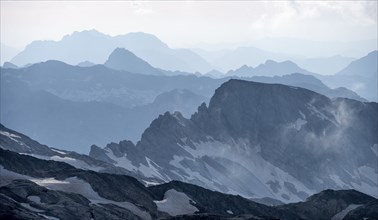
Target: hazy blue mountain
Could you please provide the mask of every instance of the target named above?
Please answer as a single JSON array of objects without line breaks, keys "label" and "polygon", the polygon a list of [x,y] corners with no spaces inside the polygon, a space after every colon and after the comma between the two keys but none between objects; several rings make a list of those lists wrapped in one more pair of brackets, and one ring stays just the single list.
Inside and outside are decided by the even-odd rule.
[{"label": "hazy blue mountain", "polygon": [[3,63],[9,61],[20,52],[19,50],[13,47],[11,47],[5,44],[1,43],[0,46],[0,65],[1,65],[5,64]]},{"label": "hazy blue mountain", "polygon": [[160,114],[169,111],[182,111],[188,116],[195,112],[198,105],[203,102],[207,101],[208,98],[194,94],[188,90],[174,90],[158,95],[152,103],[132,108],[128,108],[107,102],[98,102],[94,101],[86,102],[81,102],[62,99],[46,91],[29,87],[27,83],[20,80],[15,76],[3,74],[1,76],[1,123],[11,128],[16,129],[30,136],[35,139],[51,146],[58,147],[68,150],[74,150],[81,153],[89,151],[89,148],[92,144],[103,145],[112,141],[121,140],[126,137],[134,141],[138,141],[145,128],[149,126],[150,122]]},{"label": "hazy blue mountain", "polygon": [[241,78],[247,80],[258,82],[267,83],[276,83],[293,86],[304,88],[311,90],[331,98],[341,97],[353,99],[364,102],[368,100],[363,98],[356,93],[350,90],[343,87],[337,87],[339,88],[332,89],[325,85],[322,81],[311,75],[307,75],[300,73],[294,73],[281,76],[268,77],[262,76],[256,76],[248,78]]},{"label": "hazy blue mountain", "polygon": [[356,59],[351,57],[346,57],[338,55],[334,55],[336,56],[326,57],[313,58],[301,59],[294,59],[295,62],[302,67],[307,70],[312,72],[317,73],[324,75],[331,75],[336,73],[343,69],[351,63],[351,62]]},{"label": "hazy blue mountain", "polygon": [[[72,66],[58,61],[49,61],[20,69],[1,69],[1,121],[4,125],[22,132],[37,140],[52,146],[83,152],[87,152],[90,145],[95,144],[102,146],[111,141],[118,141],[126,138],[136,142],[140,139],[142,133],[154,118],[167,111],[180,111],[187,117],[194,113],[199,104],[208,100],[214,93],[215,89],[229,78],[215,79],[207,77],[199,77],[192,75],[160,76],[137,74],[109,69],[102,65],[87,67]],[[301,74],[293,74],[282,77],[251,77],[247,80],[271,83],[278,83],[307,88],[332,97],[342,96],[361,100],[357,95],[345,89],[340,92],[328,88],[314,77]]]},{"label": "hazy blue mountain", "polygon": [[370,101],[378,101],[377,81],[378,73],[377,69],[378,65],[378,53],[376,50],[371,52],[365,56],[352,62],[345,68],[334,75],[330,76],[320,76],[320,79],[330,87],[339,87],[341,86],[347,88],[356,92],[364,98]]},{"label": "hazy blue mountain", "polygon": [[153,67],[148,63],[136,56],[131,52],[123,48],[117,48],[110,54],[108,59],[104,64],[106,67],[111,68],[117,70],[121,70],[133,73],[138,73],[154,75],[162,75],[163,73],[157,69]]},{"label": "hazy blue mountain", "polygon": [[207,97],[196,94],[186,89],[174,89],[174,90],[160,94],[159,94],[151,104],[140,107],[145,108],[147,107],[154,111],[155,113],[154,117],[149,121],[151,121],[159,115],[158,112],[161,113],[168,111],[172,112],[177,111],[181,112],[184,116],[189,117],[195,112],[200,104],[204,102],[208,102],[209,98]]},{"label": "hazy blue mountain", "polygon": [[156,96],[161,93],[170,91],[174,89],[187,89],[195,93],[208,97],[212,95],[214,91],[224,80],[217,80],[207,77],[198,77],[194,75],[158,76],[147,75],[149,73],[137,74],[110,69],[102,65],[98,65],[90,67],[84,67],[72,66],[59,61],[48,61],[41,63],[35,64],[24,69],[12,70],[14,69],[6,69],[2,70],[2,74],[11,74],[19,77],[20,80],[28,83],[31,87],[49,92],[61,98],[73,101],[89,101],[108,102],[127,107],[132,107],[152,103]]},{"label": "hazy blue mountain", "polygon": [[225,77],[225,74],[217,70],[212,70],[204,74],[204,76],[208,76],[212,78],[221,78]]},{"label": "hazy blue mountain", "polygon": [[378,65],[377,67],[378,57],[378,51],[376,50],[371,52],[365,56],[359,59],[352,62],[346,67],[340,71],[335,74],[349,76],[372,77],[377,77],[377,71]]},{"label": "hazy blue mountain", "polygon": [[18,67],[19,66],[12,64],[14,63],[8,62],[4,62],[4,63],[2,67],[4,68],[8,68],[17,69]]},{"label": "hazy blue mountain", "polygon": [[220,68],[221,70],[225,71],[238,68],[244,65],[252,66],[256,66],[267,61],[268,60],[272,60],[283,61],[288,59],[287,55],[274,53],[267,51],[254,47],[239,47],[212,61],[211,64],[215,66]]},{"label": "hazy blue mountain", "polygon": [[256,40],[249,43],[249,45],[253,46],[257,46],[261,49],[278,53],[292,54],[301,57],[329,57],[334,56],[339,54],[340,55],[348,57],[360,57],[372,50],[376,50],[378,47],[377,39],[358,40],[354,41],[344,42],[339,40],[323,41],[318,41],[296,38],[266,38],[264,39]]},{"label": "hazy blue mountain", "polygon": [[260,198],[269,197],[286,202],[300,201],[325,188],[342,189],[355,189],[376,197],[378,187],[376,165],[378,133],[378,103],[365,103],[349,99],[338,98],[332,100],[315,92],[297,87],[274,84],[268,84],[236,80],[230,80],[218,88],[208,105],[202,104],[189,120],[178,112],[161,115],[145,130],[140,141],[135,145],[131,142],[123,141],[118,144],[114,143],[108,144],[101,154],[96,146],[96,152],[91,151],[90,156],[101,159],[98,155],[113,160],[113,164],[135,172],[139,172],[148,177],[158,178],[162,181],[178,180],[188,182],[221,192],[238,194],[248,198]]},{"label": "hazy blue mountain", "polygon": [[187,49],[171,49],[164,43],[155,36],[150,34],[140,32],[121,35],[113,37],[108,35],[103,34],[95,30],[75,32],[70,35],[66,35],[59,41],[34,41],[12,59],[12,62],[20,66],[30,63],[36,63],[49,60],[59,60],[73,65],[86,60],[95,63],[104,63],[108,57],[108,55],[118,47],[125,48],[129,50],[142,59],[146,61],[155,67],[167,70],[175,71],[177,70],[191,72],[197,72],[195,71],[205,72],[212,69],[210,65],[198,55]]},{"label": "hazy blue mountain", "polygon": [[93,63],[89,61],[84,61],[79,63],[78,62],[77,66],[82,67],[89,67],[97,65],[98,64]]},{"label": "hazy blue mountain", "polygon": [[293,62],[289,61],[277,62],[272,60],[268,60],[264,62],[266,63],[261,64],[254,68],[246,65],[244,65],[239,68],[235,70],[231,70],[226,73],[227,76],[238,76],[242,77],[263,76],[280,76],[293,73],[301,73],[310,75],[314,73],[312,73],[306,70],[301,68]]},{"label": "hazy blue mountain", "polygon": [[85,60],[95,63],[103,63],[107,57],[119,44],[118,42],[112,40],[111,36],[100,33],[94,30],[89,30],[87,31],[75,32],[70,35],[66,35],[59,41],[34,41],[25,47],[25,49],[15,56],[11,61],[18,65],[23,65],[31,63],[36,63],[49,60],[59,60],[74,65]]}]

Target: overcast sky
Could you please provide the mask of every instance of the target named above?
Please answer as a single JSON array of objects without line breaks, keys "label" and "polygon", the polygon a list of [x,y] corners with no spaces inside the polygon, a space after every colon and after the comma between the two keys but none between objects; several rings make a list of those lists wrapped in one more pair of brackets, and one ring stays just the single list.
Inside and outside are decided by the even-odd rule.
[{"label": "overcast sky", "polygon": [[128,2],[124,1],[106,2],[96,1],[60,2],[46,1],[1,1],[1,42],[20,49],[33,40],[58,40],[67,34],[86,29],[95,29],[101,32],[112,35],[124,34],[130,32],[140,31],[154,34],[172,47],[193,47],[205,44],[217,44],[250,41],[265,38],[290,37],[301,38],[320,41],[329,40],[338,40],[347,41],[377,38],[377,1],[319,1],[315,2],[303,1],[274,2],[246,1],[196,1],[192,2],[172,1],[158,2],[136,1]]}]

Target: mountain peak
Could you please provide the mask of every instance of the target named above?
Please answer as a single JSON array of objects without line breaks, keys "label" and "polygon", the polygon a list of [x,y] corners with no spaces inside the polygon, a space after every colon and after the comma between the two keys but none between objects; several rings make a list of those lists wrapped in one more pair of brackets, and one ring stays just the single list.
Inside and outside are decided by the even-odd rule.
[{"label": "mountain peak", "polygon": [[133,73],[139,73],[149,75],[162,75],[162,73],[157,69],[151,66],[150,64],[138,57],[134,54],[128,50],[124,48],[116,48],[109,56],[108,60],[106,61],[104,65],[112,69],[125,71]]},{"label": "mountain peak", "polygon": [[75,31],[71,34],[65,35],[63,38],[63,40],[66,40],[75,38],[75,39],[77,38],[85,40],[88,40],[88,37],[110,37],[110,36],[100,32],[94,29],[91,29],[89,30]]},{"label": "mountain peak", "polygon": [[374,198],[368,195],[367,195],[355,190],[336,190],[329,189],[322,191],[307,198],[306,201],[310,201],[314,202],[319,201],[317,202],[325,201],[333,199],[334,200],[343,200],[347,203],[358,201],[360,205],[361,204],[364,204],[369,202],[375,200]]},{"label": "mountain peak", "polygon": [[124,45],[128,48],[141,49],[145,48],[146,49],[150,48],[161,49],[167,49],[169,48],[167,44],[166,44],[157,37],[155,35],[143,32],[133,32],[123,35],[119,35],[115,37],[115,38],[124,43]]},{"label": "mountain peak", "polygon": [[351,62],[349,65],[339,72],[336,74],[343,75],[353,76],[372,77],[376,77],[377,75],[378,50],[374,50],[369,53],[365,56],[361,58]]}]

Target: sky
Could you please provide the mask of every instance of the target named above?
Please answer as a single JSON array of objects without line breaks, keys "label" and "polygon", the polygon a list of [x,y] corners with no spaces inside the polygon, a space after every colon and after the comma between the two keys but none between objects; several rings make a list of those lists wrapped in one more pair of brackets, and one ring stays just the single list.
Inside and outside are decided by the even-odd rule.
[{"label": "sky", "polygon": [[348,41],[371,39],[377,38],[377,1],[270,1],[264,2],[258,1],[116,1],[1,1],[1,43],[21,49],[34,40],[59,40],[65,35],[77,31],[89,29],[94,29],[112,36],[132,32],[140,31],[150,33],[157,36],[171,47],[177,48],[184,47],[196,47],[200,45],[224,45],[237,42],[245,42],[269,38],[298,38],[319,41],[331,41],[335,40]]}]

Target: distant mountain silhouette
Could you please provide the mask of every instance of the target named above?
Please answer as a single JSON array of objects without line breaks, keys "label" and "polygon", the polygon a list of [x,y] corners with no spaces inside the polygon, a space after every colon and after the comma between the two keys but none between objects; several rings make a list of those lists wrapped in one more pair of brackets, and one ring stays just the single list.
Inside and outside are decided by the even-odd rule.
[{"label": "distant mountain silhouette", "polygon": [[268,77],[262,76],[256,76],[249,78],[242,78],[247,79],[251,81],[267,83],[277,83],[287,85],[295,86],[305,88],[327,96],[331,98],[342,97],[353,99],[364,102],[368,100],[363,98],[356,93],[348,89],[343,87],[339,87],[334,89],[332,89],[327,86],[320,80],[314,76],[310,75],[307,75],[299,73],[294,73],[281,76]]},{"label": "distant mountain silhouette", "polygon": [[270,59],[279,61],[283,61],[288,59],[287,55],[275,53],[268,51],[263,50],[255,47],[239,47],[239,48],[227,52],[223,55],[213,60],[211,64],[220,68],[225,71],[238,68],[244,65],[252,66],[256,66]]},{"label": "distant mountain silhouette", "polygon": [[111,52],[118,47],[126,48],[142,59],[149,63],[155,67],[173,71],[179,70],[181,71],[194,72],[198,71],[202,72],[206,72],[213,69],[206,61],[196,54],[189,50],[185,49],[171,49],[154,35],[141,32],[115,36],[106,35],[95,30],[88,30],[77,32],[64,36],[60,41],[34,41],[12,59],[11,62],[21,66],[30,63],[36,63],[49,60],[59,60],[74,65],[85,60],[95,63],[104,63]]},{"label": "distant mountain silhouette", "polygon": [[0,45],[0,65],[3,65],[3,63],[9,61],[16,55],[20,52],[19,50],[15,48],[2,43]]},{"label": "distant mountain silhouette", "polygon": [[363,97],[371,101],[378,101],[377,81],[378,73],[377,69],[378,65],[378,54],[377,50],[371,52],[365,56],[352,62],[345,68],[334,75],[330,76],[319,76],[322,81],[331,87],[338,87],[342,86],[352,90],[356,92]]},{"label": "distant mountain silhouette", "polygon": [[271,60],[267,60],[265,63],[261,64],[254,68],[246,65],[244,65],[238,69],[234,70],[231,70],[225,75],[230,76],[251,77],[252,76],[273,76],[277,75],[280,76],[288,74],[295,73],[312,74],[312,73],[306,70],[301,68],[297,65],[291,61],[276,62],[276,61]]},{"label": "distant mountain silhouette", "polygon": [[135,55],[131,52],[130,51],[123,48],[117,48],[110,54],[108,59],[105,63],[104,65],[109,68],[111,68],[117,70],[121,70],[133,73],[138,73],[154,75],[162,75],[163,73]]},{"label": "distant mountain silhouette", "polygon": [[14,63],[8,62],[4,62],[3,67],[4,68],[8,68],[17,69],[18,67],[19,66],[12,64]]},{"label": "distant mountain silhouette", "polygon": [[376,50],[371,52],[365,56],[359,59],[352,62],[346,67],[342,70],[337,73],[339,75],[355,76],[368,77],[377,77],[377,71],[378,65],[377,67],[378,57],[378,51]]},{"label": "distant mountain silhouette", "polygon": [[334,73],[338,72],[343,69],[352,62],[355,58],[336,55],[337,56],[325,57],[314,58],[298,59],[300,58],[294,59],[295,63],[309,71],[325,75],[336,74]]},{"label": "distant mountain silhouette", "polygon": [[84,67],[89,67],[97,65],[96,64],[89,61],[85,61],[78,63],[77,66]]},{"label": "distant mountain silhouette", "polygon": [[[102,65],[87,67],[72,66],[59,61],[49,61],[36,64],[26,68],[14,69],[2,68],[0,73],[1,77],[1,123],[25,133],[36,139],[52,146],[59,146],[68,149],[77,149],[81,152],[88,148],[91,144],[103,145],[111,141],[115,141],[126,138],[134,141],[138,141],[142,132],[157,115],[167,111],[181,111],[187,118],[192,114],[200,103],[205,102],[214,94],[215,89],[230,78],[213,79],[208,77],[200,77],[193,75],[177,75],[173,76],[138,74],[110,69]],[[361,100],[359,96],[347,90],[339,92],[327,87],[319,80],[312,76],[300,74],[292,74],[280,77],[255,77],[243,78],[247,80],[270,83],[278,83],[310,89],[331,97],[347,97]]]}]

